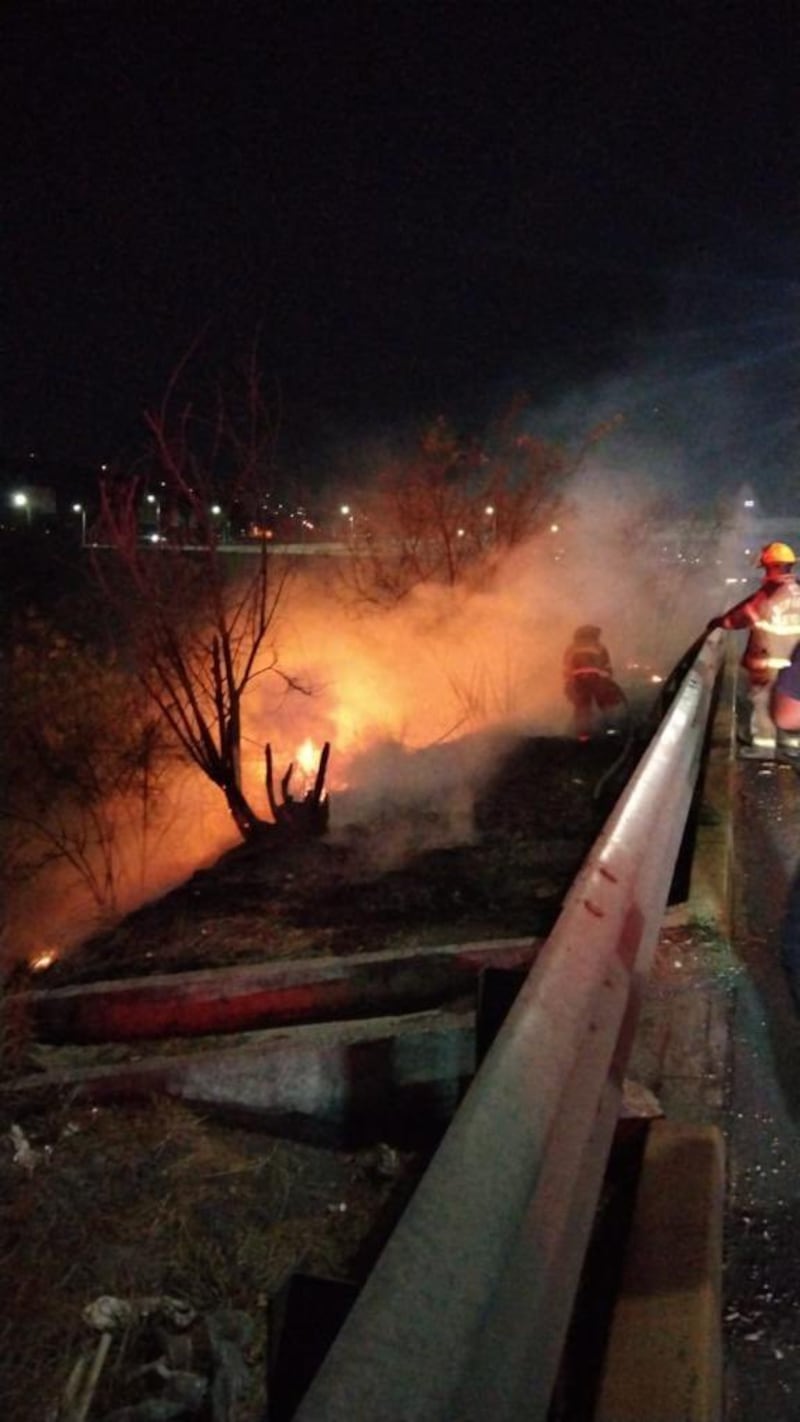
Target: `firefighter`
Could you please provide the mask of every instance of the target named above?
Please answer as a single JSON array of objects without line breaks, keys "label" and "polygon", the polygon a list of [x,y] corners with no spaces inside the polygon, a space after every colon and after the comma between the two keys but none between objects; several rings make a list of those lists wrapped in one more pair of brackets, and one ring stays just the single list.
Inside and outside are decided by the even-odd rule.
[{"label": "firefighter", "polygon": [[[742,737],[741,755],[767,759],[774,757],[776,746],[776,727],[769,710],[773,686],[780,670],[790,664],[793,651],[800,640],[800,586],[794,574],[796,555],[788,544],[776,540],[762,547],[758,562],[763,571],[763,580],[756,592],[709,622],[708,629],[723,628],[729,630],[747,629],[749,634],[741,663],[748,676],[748,725]],[[789,741],[786,748],[792,750],[798,748]]]},{"label": "firefighter", "polygon": [[580,741],[589,741],[598,711],[605,717],[606,713],[624,705],[624,695],[614,679],[609,653],[602,641],[602,629],[592,625],[584,625],[577,628],[563,658],[564,687],[566,696],[573,706],[575,733]]}]

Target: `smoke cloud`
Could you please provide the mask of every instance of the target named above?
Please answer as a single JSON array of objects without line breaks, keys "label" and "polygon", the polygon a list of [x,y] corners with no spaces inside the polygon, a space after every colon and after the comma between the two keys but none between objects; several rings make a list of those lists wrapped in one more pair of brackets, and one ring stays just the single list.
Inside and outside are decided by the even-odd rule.
[{"label": "smoke cloud", "polygon": [[[245,789],[265,818],[264,745],[271,743],[278,777],[294,762],[293,794],[310,787],[297,764],[298,747],[309,738],[317,750],[330,741],[331,834],[381,816],[396,827],[393,837],[381,836],[381,861],[421,848],[423,827],[431,844],[467,840],[471,834],[474,797],[515,735],[568,735],[571,711],[562,690],[561,657],[577,626],[588,621],[601,626],[620,684],[640,705],[657,695],[656,677],[665,675],[702,630],[709,616],[744,593],[725,578],[746,575],[747,518],[731,515],[719,529],[677,504],[672,522],[664,521],[663,484],[628,458],[615,467],[606,449],[576,474],[557,522],[527,543],[498,556],[489,553],[483,578],[461,588],[424,584],[391,608],[360,607],[347,592],[340,559],[302,559],[281,606],[274,640],[280,668],[305,690],[291,689],[266,667],[253,683],[243,708]],[[145,850],[121,823],[118,835],[117,913],[162,892],[239,841],[221,796],[198,772],[185,769],[172,773]],[[7,942],[13,956],[31,956],[49,945],[61,951],[96,926],[96,909],[61,868],[33,890],[19,889]]]}]

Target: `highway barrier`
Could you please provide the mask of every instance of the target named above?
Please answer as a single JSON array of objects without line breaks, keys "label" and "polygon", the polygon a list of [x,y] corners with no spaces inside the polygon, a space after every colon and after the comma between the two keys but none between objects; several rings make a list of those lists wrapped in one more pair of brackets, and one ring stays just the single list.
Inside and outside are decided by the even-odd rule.
[{"label": "highway barrier", "polygon": [[623,1078],[678,856],[695,796],[725,644],[717,631],[703,640],[641,762],[582,867],[546,942],[403,1216],[300,1405],[296,1422],[516,1422],[545,1422],[619,1112]]}]

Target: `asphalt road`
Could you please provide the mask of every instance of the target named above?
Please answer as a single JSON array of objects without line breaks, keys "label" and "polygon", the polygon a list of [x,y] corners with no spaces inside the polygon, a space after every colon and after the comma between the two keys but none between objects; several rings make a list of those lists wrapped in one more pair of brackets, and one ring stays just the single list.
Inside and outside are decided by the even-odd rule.
[{"label": "asphalt road", "polygon": [[[734,864],[733,964],[728,997],[727,1083],[723,1123],[727,1138],[729,1196],[727,1208],[723,1313],[726,1349],[727,1422],[796,1422],[800,1415],[800,1014],[791,988],[795,978],[782,959],[793,943],[800,963],[800,775],[791,767],[736,761],[733,786]],[[800,973],[796,979],[800,1002]]]}]

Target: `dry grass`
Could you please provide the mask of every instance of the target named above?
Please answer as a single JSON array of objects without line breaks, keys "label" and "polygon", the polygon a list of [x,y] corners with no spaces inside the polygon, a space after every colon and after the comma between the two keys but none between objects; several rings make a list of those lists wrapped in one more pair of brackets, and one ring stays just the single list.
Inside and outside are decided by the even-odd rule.
[{"label": "dry grass", "polygon": [[[53,1415],[72,1366],[97,1341],[82,1319],[83,1308],[102,1294],[127,1299],[164,1294],[188,1300],[201,1315],[222,1307],[244,1311],[254,1326],[249,1358],[253,1388],[242,1422],[264,1415],[267,1301],[295,1269],[347,1278],[358,1274],[358,1257],[398,1185],[373,1172],[374,1152],[347,1154],[298,1145],[202,1118],[179,1104],[161,1098],[146,1106],[94,1108],[63,1103],[21,1125],[36,1155],[32,1169],[15,1160],[9,1117],[3,1120],[0,1151],[0,1287],[4,1309],[0,1325],[0,1414],[6,1422],[36,1422]],[[130,1380],[134,1367],[159,1356],[151,1325],[144,1322],[114,1341],[92,1410],[92,1417],[141,1397],[141,1383]]]}]

